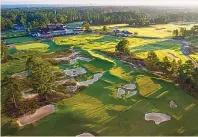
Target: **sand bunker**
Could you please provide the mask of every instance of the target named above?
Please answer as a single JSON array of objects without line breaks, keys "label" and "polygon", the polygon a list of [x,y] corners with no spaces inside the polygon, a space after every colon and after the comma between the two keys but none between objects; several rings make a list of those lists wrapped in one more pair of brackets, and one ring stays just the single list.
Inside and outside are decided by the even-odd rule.
[{"label": "sand bunker", "polygon": [[137,91],[128,91],[128,95],[127,93],[126,98],[129,98],[137,94]]},{"label": "sand bunker", "polygon": [[80,67],[81,68],[67,69],[63,71],[67,74],[66,75],[72,76],[76,76],[81,74],[85,74],[86,72],[86,70],[85,69]]},{"label": "sand bunker", "polygon": [[118,98],[122,98],[122,95],[125,94],[125,90],[121,89],[123,88],[118,88],[117,96]]},{"label": "sand bunker", "polygon": [[90,133],[84,133],[76,136],[77,137],[96,137],[94,136]]},{"label": "sand bunker", "polygon": [[37,111],[33,114],[28,115],[18,118],[17,122],[19,126],[24,126],[32,123],[37,121],[46,116],[54,112],[54,105],[47,105],[45,106],[44,106],[36,110]]},{"label": "sand bunker", "polygon": [[163,113],[149,113],[145,114],[145,120],[150,121],[151,120],[155,122],[156,125],[157,123],[157,125],[163,122],[171,120],[171,116],[168,115]]},{"label": "sand bunker", "polygon": [[170,107],[172,108],[176,108],[177,106],[177,105],[174,101],[170,101],[169,104]]},{"label": "sand bunker", "polygon": [[93,79],[88,80],[86,81],[78,82],[77,84],[81,86],[83,85],[87,85],[85,86],[92,84],[97,81],[98,81],[99,78],[103,76],[103,73],[97,73],[96,75],[95,73]]},{"label": "sand bunker", "polygon": [[132,90],[136,88],[136,85],[134,84],[127,84],[123,86],[122,87],[126,89],[131,89]]},{"label": "sand bunker", "polygon": [[75,59],[71,59],[70,62],[71,65],[75,64],[78,60],[89,62],[93,59],[91,59],[83,57],[76,57]]},{"label": "sand bunker", "polygon": [[54,60],[59,62],[63,61],[67,61],[71,59],[70,58],[74,57],[78,54],[80,53],[78,52],[72,52],[71,54],[65,57],[55,58],[54,59]]},{"label": "sand bunker", "polygon": [[23,72],[16,73],[11,76],[12,77],[25,78],[28,76],[28,71],[21,71]]},{"label": "sand bunker", "polygon": [[22,93],[22,97],[25,99],[31,99],[37,96],[38,96],[38,94],[28,93]]}]

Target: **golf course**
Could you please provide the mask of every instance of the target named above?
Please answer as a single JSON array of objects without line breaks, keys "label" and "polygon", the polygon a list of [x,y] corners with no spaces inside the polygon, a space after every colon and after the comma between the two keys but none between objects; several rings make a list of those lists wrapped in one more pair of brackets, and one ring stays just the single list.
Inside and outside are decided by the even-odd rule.
[{"label": "golf course", "polygon": [[[78,85],[86,83],[86,88],[81,91],[76,92],[69,97],[63,99],[54,104],[54,112],[39,120],[23,126],[18,126],[17,119],[2,115],[2,135],[7,136],[75,136],[84,133],[90,133],[94,135],[105,136],[172,136],[184,136],[198,135],[198,117],[198,100],[185,91],[173,80],[141,67],[135,67],[109,55],[105,53],[115,53],[115,48],[117,44],[123,38],[109,35],[90,33],[83,34],[54,37],[46,40],[37,40],[33,38],[25,37],[19,37],[6,39],[5,42],[15,45],[8,50],[8,54],[13,58],[7,62],[2,64],[1,69],[1,79],[3,80],[7,75],[11,75],[22,72],[26,70],[26,61],[28,56],[33,55],[45,59],[49,56],[61,51],[68,50],[72,51],[71,55],[75,56],[73,63],[65,62],[51,65],[55,71],[64,72],[70,74],[72,69],[80,68],[82,70],[77,77],[73,76]],[[127,30],[133,32],[138,32],[138,36],[125,37],[129,42],[129,46],[130,52],[140,59],[145,59],[149,51],[154,51],[160,60],[167,56],[170,60],[182,60],[183,63],[190,59],[185,56],[180,49],[182,45],[181,42],[171,39],[171,32],[176,28],[185,27],[189,28],[196,24],[186,24],[181,25],[170,23],[171,24],[155,25],[143,28],[133,28],[125,24],[107,25],[107,27],[112,28],[116,27],[120,29]],[[170,116],[170,119],[158,124],[151,120],[149,121],[145,120],[145,115],[151,113],[162,113]],[[198,53],[189,54],[195,62],[198,62]],[[192,44],[197,44],[197,40],[190,38],[185,40]],[[124,89],[126,92],[119,96],[119,88]],[[174,101],[177,107],[170,107],[170,101]],[[102,26],[92,26],[91,28],[96,30],[102,28]],[[136,86],[131,88],[122,88],[128,84]],[[68,56],[59,57],[53,57],[56,61]],[[135,94],[128,96],[130,92]],[[95,74],[99,74],[98,78]]]}]

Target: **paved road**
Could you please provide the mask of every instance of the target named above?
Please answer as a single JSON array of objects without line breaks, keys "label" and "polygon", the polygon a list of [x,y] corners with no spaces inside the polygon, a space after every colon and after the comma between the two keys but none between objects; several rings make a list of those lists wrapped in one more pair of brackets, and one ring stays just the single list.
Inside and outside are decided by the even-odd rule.
[{"label": "paved road", "polygon": [[[182,45],[180,49],[184,55],[186,56],[187,58],[192,61],[192,63],[194,64],[195,67],[198,67],[198,65],[197,62],[194,59],[192,59],[192,57],[189,56],[190,53],[189,50],[186,47],[188,47],[189,46],[189,43],[186,41],[185,40],[174,40],[174,41],[180,42]],[[173,40],[173,39],[172,39]]]}]

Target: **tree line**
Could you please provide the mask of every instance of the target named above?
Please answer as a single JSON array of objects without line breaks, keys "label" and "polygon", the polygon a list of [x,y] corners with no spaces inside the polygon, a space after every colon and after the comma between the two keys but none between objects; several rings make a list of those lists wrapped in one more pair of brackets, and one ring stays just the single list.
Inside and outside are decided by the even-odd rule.
[{"label": "tree line", "polygon": [[185,38],[185,37],[189,37],[190,36],[195,37],[198,33],[198,25],[194,25],[190,30],[185,29],[187,28],[181,27],[178,31],[178,29],[173,30],[172,34],[173,36],[174,37],[181,36]]},{"label": "tree line", "polygon": [[190,12],[185,12],[181,11],[177,12],[169,12],[166,10],[149,8],[139,7],[61,7],[57,8],[53,7],[47,7],[43,8],[24,8],[6,9],[2,9],[1,18],[1,26],[2,30],[11,29],[14,23],[21,24],[25,25],[28,29],[44,27],[49,23],[67,23],[77,21],[87,21],[95,25],[115,24],[122,23],[126,23],[132,25],[136,27],[148,26],[150,24],[168,23],[175,21],[192,21],[198,18],[198,13]]},{"label": "tree line", "polygon": [[191,60],[187,60],[186,62],[182,62],[182,60],[180,60],[176,61],[175,59],[171,60],[166,56],[166,58],[165,56],[161,62],[154,51],[150,51],[147,56],[147,57],[144,62],[145,62],[145,64],[150,70],[159,71],[163,73],[165,75],[177,81],[181,86],[183,88],[189,93],[193,95],[198,95],[198,68],[194,66],[194,65]]}]

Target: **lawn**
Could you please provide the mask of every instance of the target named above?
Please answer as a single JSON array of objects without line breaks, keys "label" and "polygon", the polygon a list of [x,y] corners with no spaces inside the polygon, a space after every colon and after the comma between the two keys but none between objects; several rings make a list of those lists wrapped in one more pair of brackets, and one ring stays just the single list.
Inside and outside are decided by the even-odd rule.
[{"label": "lawn", "polygon": [[28,37],[15,37],[17,38],[13,38],[5,39],[5,41],[7,44],[11,44],[22,43],[32,41],[34,40],[34,38]]},{"label": "lawn", "polygon": [[3,31],[2,34],[2,38],[6,38],[19,37],[28,35],[27,32],[12,32],[12,30],[7,30],[9,31]]},{"label": "lawn", "polygon": [[[114,59],[103,54],[98,51],[92,51],[91,55],[95,58],[93,61],[86,63],[75,64],[75,68],[82,65],[88,68],[92,67],[88,71],[89,75],[102,70],[104,74],[102,78],[81,92],[68,99],[65,99],[56,104],[56,112],[31,125],[29,125],[21,129],[17,128],[9,123],[3,125],[2,130],[3,135],[12,135],[21,136],[23,135],[34,136],[38,135],[43,136],[50,136],[54,135],[59,136],[74,136],[86,132],[96,135],[106,136],[111,135],[111,136],[148,135],[156,135],[160,136],[165,135],[195,135],[198,129],[197,125],[198,121],[196,118],[198,114],[198,108],[197,110],[198,101],[186,93],[180,88],[175,85],[173,81],[168,81],[162,78],[141,70],[136,70],[129,67],[118,60]],[[117,89],[126,83],[136,83],[138,94],[129,99],[125,98],[119,99],[117,97]],[[166,122],[156,125],[151,121],[144,121],[144,114],[148,112],[159,112],[168,114],[172,117],[171,121]],[[177,108],[170,108],[168,104],[169,100],[174,100],[178,106]]]},{"label": "lawn", "polygon": [[48,50],[49,45],[48,44],[40,43],[30,43],[26,44],[19,44],[15,46],[17,50],[35,50],[43,52]]}]

